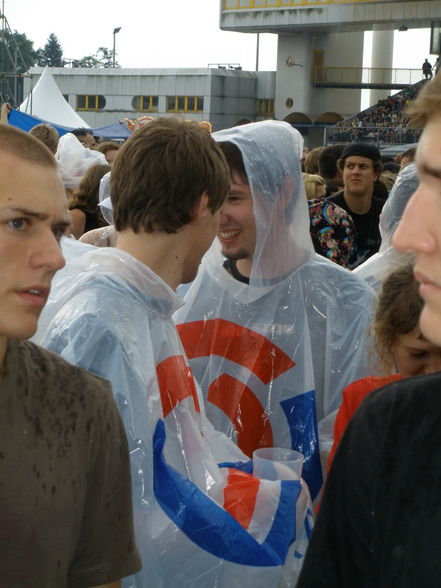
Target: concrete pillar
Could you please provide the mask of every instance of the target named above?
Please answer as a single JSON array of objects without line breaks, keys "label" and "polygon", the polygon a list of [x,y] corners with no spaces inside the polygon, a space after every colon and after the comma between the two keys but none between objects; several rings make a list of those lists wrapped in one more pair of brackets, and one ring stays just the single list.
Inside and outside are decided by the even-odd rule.
[{"label": "concrete pillar", "polygon": [[344,88],[317,88],[312,86],[311,79],[311,68],[313,56],[313,51],[322,51],[325,68],[329,68],[331,78],[341,76],[349,81],[361,81],[361,72],[363,57],[363,32],[337,33],[330,33],[318,34],[307,31],[302,31],[291,35],[279,34],[278,39],[278,58],[276,80],[276,118],[283,119],[291,112],[300,112],[305,114],[313,120],[319,115],[325,112],[336,112],[345,118],[360,111],[361,90]]},{"label": "concrete pillar", "polygon": [[[394,30],[379,30],[374,24],[373,28],[372,55],[371,65],[372,71],[371,81],[382,83],[386,83],[391,81],[391,72],[383,70],[392,69],[393,61]],[[385,98],[391,94],[391,89],[385,90],[371,90],[369,103],[371,105],[375,104],[380,100]]]}]

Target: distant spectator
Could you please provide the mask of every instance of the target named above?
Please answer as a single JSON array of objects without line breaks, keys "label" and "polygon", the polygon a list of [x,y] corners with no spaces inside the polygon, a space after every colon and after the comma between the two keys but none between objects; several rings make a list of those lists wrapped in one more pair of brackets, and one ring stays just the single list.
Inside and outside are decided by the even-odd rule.
[{"label": "distant spectator", "polygon": [[326,194],[326,183],[324,179],[320,176],[315,174],[311,174],[303,173],[302,175],[306,193],[307,199],[310,200],[324,197]]},{"label": "distant spectator", "polygon": [[304,171],[304,164],[307,153],[308,155],[309,150],[307,147],[303,147],[302,156],[300,161],[301,163],[301,169],[303,173]]},{"label": "distant spectator", "polygon": [[342,174],[338,167],[337,163],[340,158],[345,146],[344,144],[338,144],[325,147],[319,154],[318,162],[319,174],[326,181],[327,187],[326,196],[329,196],[343,188]]},{"label": "distant spectator", "polygon": [[46,145],[53,154],[55,154],[57,150],[59,139],[59,134],[57,130],[49,124],[42,123],[37,125],[31,129],[28,133]]},{"label": "distant spectator", "polygon": [[312,174],[319,174],[318,160],[320,152],[326,148],[322,145],[321,147],[317,147],[308,152],[306,155],[304,163],[304,169],[305,173]]},{"label": "distant spectator", "polygon": [[109,165],[113,165],[112,164],[118,152],[120,145],[113,141],[106,141],[98,145],[97,150],[105,155],[106,160]]},{"label": "distant spectator", "polygon": [[71,219],[71,232],[77,240],[86,232],[99,227],[108,226],[105,221],[98,206],[98,193],[101,178],[110,170],[110,166],[97,164],[90,167],[85,174],[78,187],[74,192],[69,206]]},{"label": "distant spectator", "polygon": [[432,66],[428,60],[427,57],[423,63],[422,68],[423,75],[426,80],[428,80],[432,79],[433,74],[432,73]]},{"label": "distant spectator", "polygon": [[82,143],[84,147],[92,149],[96,149],[97,145],[97,141],[93,134],[92,130],[88,128],[78,128],[71,131],[70,132],[77,137],[81,144]]},{"label": "distant spectator", "polygon": [[398,156],[397,159],[400,165],[400,169],[402,169],[415,160],[416,152],[416,148],[414,147],[407,150]]},{"label": "distant spectator", "polygon": [[395,182],[397,175],[397,174],[390,170],[384,170],[380,176],[380,182],[384,185],[388,192],[389,193],[393,186]]}]

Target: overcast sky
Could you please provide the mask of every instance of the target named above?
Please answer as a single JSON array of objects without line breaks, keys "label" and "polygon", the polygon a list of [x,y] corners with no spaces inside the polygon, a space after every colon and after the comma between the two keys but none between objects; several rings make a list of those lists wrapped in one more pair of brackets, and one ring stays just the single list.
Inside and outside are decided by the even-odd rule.
[{"label": "overcast sky", "polygon": [[[60,0],[4,0],[4,13],[12,29],[25,34],[33,41],[35,50],[44,45],[50,33],[56,34],[62,46],[64,57],[75,59],[95,53],[99,46],[113,47],[113,28],[122,27],[116,38],[117,59],[122,67],[205,67],[210,63],[238,63],[246,70],[254,70],[256,61],[256,35],[219,31],[219,0],[108,0],[101,2],[90,0],[75,0],[71,2]],[[394,66],[420,68],[429,50],[429,32],[420,30],[397,33],[394,54]],[[276,69],[277,35],[261,35],[259,64],[261,70]]]}]

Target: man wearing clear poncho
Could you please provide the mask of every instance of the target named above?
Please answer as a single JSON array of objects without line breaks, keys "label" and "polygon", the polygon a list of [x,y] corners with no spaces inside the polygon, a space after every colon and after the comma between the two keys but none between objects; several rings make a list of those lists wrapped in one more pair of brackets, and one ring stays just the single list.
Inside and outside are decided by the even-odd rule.
[{"label": "man wearing clear poncho", "polygon": [[302,181],[300,164],[303,142],[301,135],[286,122],[264,121],[213,133],[226,155],[232,178],[232,190],[221,210],[219,237],[205,256],[197,277],[185,297],[186,305],[176,313],[175,320],[194,374],[203,389],[208,416],[215,427],[231,436],[249,456],[255,447],[275,445],[297,449],[305,455],[304,476],[314,497],[322,484],[317,435],[317,419],[323,423],[324,436],[332,436],[331,414],[339,407],[342,389],[349,383],[372,373],[371,341],[368,330],[372,318],[374,295],[370,288],[348,271],[315,254],[309,232],[308,207]]},{"label": "man wearing clear poncho", "polygon": [[[259,588],[294,587],[311,530],[311,512],[308,492],[303,482],[297,480],[275,481],[260,480],[230,465],[247,458],[226,436],[216,432],[207,420],[202,395],[189,370],[188,363],[171,316],[182,303],[173,290],[179,282],[193,279],[201,258],[216,233],[218,210],[229,187],[229,173],[221,154],[208,134],[193,123],[158,119],[133,135],[121,150],[112,172],[112,197],[115,226],[118,232],[118,248],[91,249],[71,260],[50,295],[41,343],[66,359],[110,380],[125,426],[131,454],[134,517],[137,544],[144,568],[135,576],[124,580],[124,588]],[[161,227],[157,215],[159,210],[163,218]]]}]

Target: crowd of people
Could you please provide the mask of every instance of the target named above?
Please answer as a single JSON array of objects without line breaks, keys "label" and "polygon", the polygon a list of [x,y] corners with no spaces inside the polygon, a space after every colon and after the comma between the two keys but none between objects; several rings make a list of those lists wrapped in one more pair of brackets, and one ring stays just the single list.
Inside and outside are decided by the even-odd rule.
[{"label": "crowd of people", "polygon": [[[361,140],[305,151],[301,134],[286,122],[268,120],[214,132],[208,126],[172,117],[149,120],[123,144],[99,141],[87,128],[58,137],[49,125],[38,125],[27,134],[8,125],[4,107],[0,127],[0,359],[1,369],[0,528],[5,545],[0,558],[4,586],[81,586],[141,588],[261,588],[439,586],[439,502],[439,372],[441,365],[441,211],[439,204],[441,173],[441,76],[434,76],[405,112],[414,128],[424,128],[417,151],[402,152],[396,161],[384,161],[375,145]],[[257,476],[252,455],[262,447],[281,447],[303,454],[302,475],[276,461],[272,477]],[[383,103],[383,116],[401,100]]]},{"label": "crowd of people", "polygon": [[406,113],[423,86],[423,82],[420,82],[384,99],[379,100],[377,104],[342,123],[328,130],[328,140],[335,142],[360,142],[360,141],[391,144],[417,143],[422,130],[413,128]]}]

